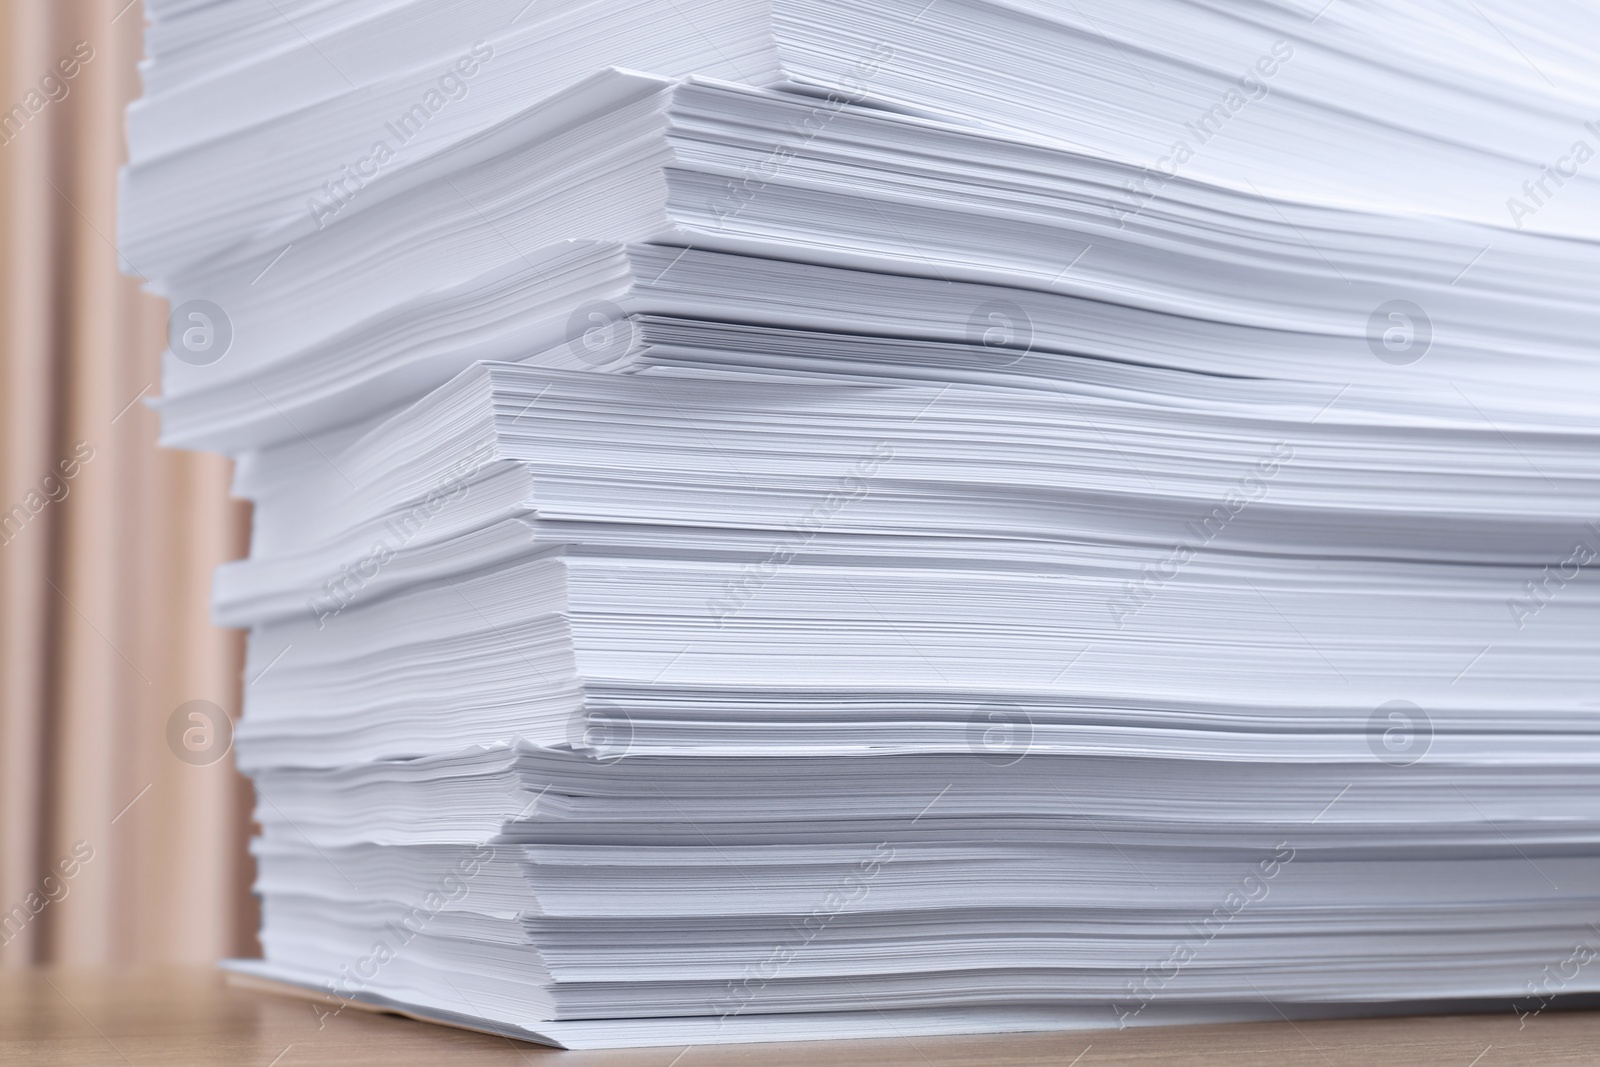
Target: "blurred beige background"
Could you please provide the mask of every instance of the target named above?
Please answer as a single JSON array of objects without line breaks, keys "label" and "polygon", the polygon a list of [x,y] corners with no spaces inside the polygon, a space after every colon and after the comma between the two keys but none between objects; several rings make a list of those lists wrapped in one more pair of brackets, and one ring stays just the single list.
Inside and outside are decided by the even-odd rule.
[{"label": "blurred beige background", "polygon": [[[123,108],[138,93],[143,7],[127,0],[0,0],[0,605],[0,969],[43,963],[109,965],[211,960],[224,955],[253,954],[255,922],[245,844],[250,792],[228,758],[203,766],[179,759],[168,746],[168,717],[187,700],[209,700],[237,716],[242,652],[240,636],[210,626],[207,605],[211,567],[245,551],[248,510],[228,497],[229,464],[215,457],[157,449],[158,420],[142,400],[158,393],[166,307],[119,270],[115,241],[116,173],[124,155]],[[62,58],[93,50],[72,79],[30,98]]]}]

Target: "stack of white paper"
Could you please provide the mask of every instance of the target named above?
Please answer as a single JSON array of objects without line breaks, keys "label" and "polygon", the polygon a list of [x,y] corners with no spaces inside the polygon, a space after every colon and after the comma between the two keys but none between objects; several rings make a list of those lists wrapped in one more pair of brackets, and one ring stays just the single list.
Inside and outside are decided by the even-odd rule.
[{"label": "stack of white paper", "polygon": [[[1053,6],[991,0],[555,3],[417,0],[152,2],[146,98],[131,111],[121,250],[176,307],[161,409],[166,443],[236,456],[236,491],[256,504],[251,555],[218,571],[216,619],[252,631],[237,759],[257,785],[264,958],[237,969],[468,1025],[572,1047],[1121,1025],[1492,1004],[1528,1012],[1597,982],[1560,969],[1600,922],[1600,663],[1592,654],[1600,601],[1586,570],[1600,555],[1595,189],[1574,149],[1595,87],[1584,10],[1265,4],[1231,15],[1195,1]],[[1506,58],[1497,25],[1527,41],[1528,63]]]}]

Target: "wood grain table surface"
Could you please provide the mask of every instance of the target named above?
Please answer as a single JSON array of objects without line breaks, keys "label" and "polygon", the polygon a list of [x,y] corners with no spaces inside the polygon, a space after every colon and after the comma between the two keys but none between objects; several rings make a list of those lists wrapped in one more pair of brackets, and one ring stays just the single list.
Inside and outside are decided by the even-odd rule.
[{"label": "wood grain table surface", "polygon": [[659,1048],[600,1052],[564,1052],[382,1014],[348,1010],[322,1020],[308,1001],[230,986],[218,971],[196,968],[127,973],[42,970],[0,973],[0,1065],[160,1065],[164,1067],[304,1067],[315,1064],[384,1065],[523,1065],[527,1067],[672,1067],[813,1064],[841,1067],[964,1067],[971,1065],[1094,1067],[1113,1064],[1317,1065],[1325,1067],[1366,1064],[1495,1067],[1506,1064],[1600,1064],[1600,1012],[1548,1012],[1523,1020],[1509,1012],[1479,1015],[1160,1028],[998,1036]]}]

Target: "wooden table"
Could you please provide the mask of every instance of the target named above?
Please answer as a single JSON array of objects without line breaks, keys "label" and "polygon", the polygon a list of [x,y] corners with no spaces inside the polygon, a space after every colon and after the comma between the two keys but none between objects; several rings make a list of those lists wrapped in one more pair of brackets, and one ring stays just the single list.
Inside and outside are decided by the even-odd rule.
[{"label": "wooden table", "polygon": [[384,1065],[530,1065],[534,1067],[672,1067],[817,1064],[839,1067],[955,1067],[961,1065],[1092,1067],[1113,1064],[1317,1065],[1321,1067],[1424,1064],[1448,1067],[1500,1067],[1505,1064],[1600,1063],[1600,1012],[1546,1012],[1522,1026],[1513,1014],[1263,1024],[957,1038],[650,1049],[607,1052],[563,1052],[389,1016],[347,1010],[321,1026],[309,1002],[228,986],[215,970],[191,969],[126,974],[47,971],[0,973],[0,1064],[303,1067],[315,1064]]}]

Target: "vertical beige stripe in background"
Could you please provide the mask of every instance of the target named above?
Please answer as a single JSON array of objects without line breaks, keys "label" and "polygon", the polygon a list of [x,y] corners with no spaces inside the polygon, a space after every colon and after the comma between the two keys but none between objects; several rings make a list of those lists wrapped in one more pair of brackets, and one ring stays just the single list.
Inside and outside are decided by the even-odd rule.
[{"label": "vertical beige stripe in background", "polygon": [[[45,178],[52,141],[49,128],[27,130],[0,148],[0,345],[0,370],[4,380],[0,434],[0,509],[9,510],[30,488],[34,474],[47,466],[54,432],[55,376],[50,356],[54,339],[51,284],[55,271],[52,243],[52,217]],[[0,655],[0,908],[8,910],[25,897],[38,873],[42,852],[45,668],[50,602],[45,582],[52,515],[47,512],[18,534],[0,530],[0,535]],[[48,50],[49,20],[44,6],[5,0],[0,40],[0,108],[17,101],[23,79],[15,71],[37,67]],[[14,965],[35,954],[39,930],[32,924],[20,930],[4,930],[9,943],[0,949],[0,966]]]},{"label": "vertical beige stripe in background", "polygon": [[[245,550],[247,512],[227,496],[228,464],[214,457],[157,450],[157,420],[139,398],[159,393],[159,359],[165,332],[165,306],[119,272],[115,220],[116,168],[124,157],[123,108],[137,92],[143,12],[124,0],[0,0],[0,109],[9,109],[81,41],[94,50],[62,101],[49,103],[0,149],[0,301],[3,431],[0,437],[0,511],[22,503],[26,521],[0,552],[0,908],[14,917],[0,952],[0,968],[32,963],[109,964],[208,960],[253,949],[255,920],[244,843],[249,797],[229,760],[201,767],[179,760],[166,745],[166,721],[178,704],[204,698],[237,715],[242,647],[239,636],[208,625],[210,569]],[[28,896],[80,840],[94,855],[36,916],[28,908]],[[28,494],[80,458],[63,498],[30,512]]]}]

